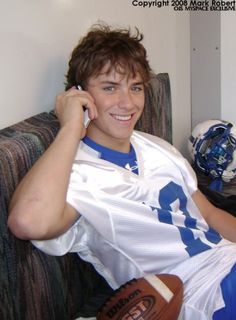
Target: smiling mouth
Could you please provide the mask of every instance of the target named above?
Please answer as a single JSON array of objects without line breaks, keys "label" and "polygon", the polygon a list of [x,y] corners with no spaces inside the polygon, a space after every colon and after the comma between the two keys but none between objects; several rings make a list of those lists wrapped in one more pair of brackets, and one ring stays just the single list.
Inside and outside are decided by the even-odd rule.
[{"label": "smiling mouth", "polygon": [[117,120],[122,121],[129,121],[132,117],[131,113],[130,115],[120,115],[112,114],[112,117]]}]

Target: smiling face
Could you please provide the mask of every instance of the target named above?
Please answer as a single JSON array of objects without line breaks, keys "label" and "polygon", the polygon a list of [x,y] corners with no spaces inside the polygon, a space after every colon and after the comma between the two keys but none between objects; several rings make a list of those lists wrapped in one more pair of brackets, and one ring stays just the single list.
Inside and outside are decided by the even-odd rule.
[{"label": "smiling face", "polygon": [[138,73],[133,77],[118,72],[113,69],[109,73],[103,72],[96,77],[91,77],[88,82],[86,90],[93,96],[98,113],[98,118],[92,121],[91,122],[87,130],[87,136],[96,142],[106,147],[123,152],[129,152],[130,146],[130,139],[135,125],[142,113],[144,106],[144,84],[141,77]]}]

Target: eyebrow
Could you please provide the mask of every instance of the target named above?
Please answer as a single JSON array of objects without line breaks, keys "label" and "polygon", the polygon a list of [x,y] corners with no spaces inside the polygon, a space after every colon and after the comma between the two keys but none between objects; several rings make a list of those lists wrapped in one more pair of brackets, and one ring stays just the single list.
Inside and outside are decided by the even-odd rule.
[{"label": "eyebrow", "polygon": [[[119,82],[112,81],[106,80],[99,82],[102,84],[116,85],[119,85]],[[142,81],[139,81],[132,83],[132,85],[144,85],[144,82]]]}]

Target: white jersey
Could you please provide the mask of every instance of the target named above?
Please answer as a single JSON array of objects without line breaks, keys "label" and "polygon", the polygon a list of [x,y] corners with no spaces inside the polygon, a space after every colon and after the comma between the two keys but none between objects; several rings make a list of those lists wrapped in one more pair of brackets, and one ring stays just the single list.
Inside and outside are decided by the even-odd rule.
[{"label": "white jersey", "polygon": [[[219,234],[209,228],[192,199],[191,194],[197,190],[197,183],[195,175],[187,161],[171,145],[159,138],[146,134],[134,132],[131,138],[131,142],[136,152],[139,171],[139,175],[99,158],[97,152],[81,142],[73,165],[67,197],[67,201],[80,213],[81,217],[74,226],[61,236],[56,239],[33,242],[37,247],[50,254],[57,255],[62,255],[68,252],[77,252],[83,259],[92,263],[97,270],[103,275],[114,289],[134,277],[138,278],[146,274],[167,272],[179,275],[185,283],[185,304],[181,312],[181,319],[190,319],[190,315],[198,319],[210,319],[214,311],[224,305],[220,292],[220,281],[229,271],[236,259],[232,258],[236,252],[236,246],[221,238]],[[198,283],[204,276],[206,281],[212,277],[211,285],[197,292]],[[217,266],[226,252],[230,252],[228,262],[222,266]],[[213,291],[218,292],[217,297],[206,306],[205,302],[209,300]],[[217,271],[212,272],[213,266]],[[207,267],[210,275],[206,274]]]}]

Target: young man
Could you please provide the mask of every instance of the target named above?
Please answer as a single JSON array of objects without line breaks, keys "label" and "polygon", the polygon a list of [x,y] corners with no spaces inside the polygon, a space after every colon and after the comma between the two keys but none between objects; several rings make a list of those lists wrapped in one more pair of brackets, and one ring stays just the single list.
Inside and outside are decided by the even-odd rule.
[{"label": "young man", "polygon": [[[97,271],[101,273],[114,289],[133,277],[139,277],[149,273],[170,273],[178,275],[184,281],[184,302],[179,319],[236,319],[236,313],[233,301],[236,285],[236,274],[234,265],[236,261],[236,221],[234,217],[210,204],[197,188],[196,178],[189,164],[171,145],[157,137],[133,131],[134,127],[144,108],[144,91],[150,78],[151,72],[146,56],[146,52],[141,43],[142,35],[138,33],[133,34],[128,30],[114,30],[105,25],[91,30],[80,42],[73,52],[69,64],[66,91],[58,96],[55,108],[61,127],[56,139],[21,182],[14,195],[10,207],[9,226],[14,234],[20,238],[32,240],[37,247],[49,254],[62,255],[69,251],[77,252],[84,259],[93,263]],[[91,121],[87,129],[83,125],[84,116],[83,107],[88,109]],[[83,87],[83,91],[75,89],[79,85]]]}]

